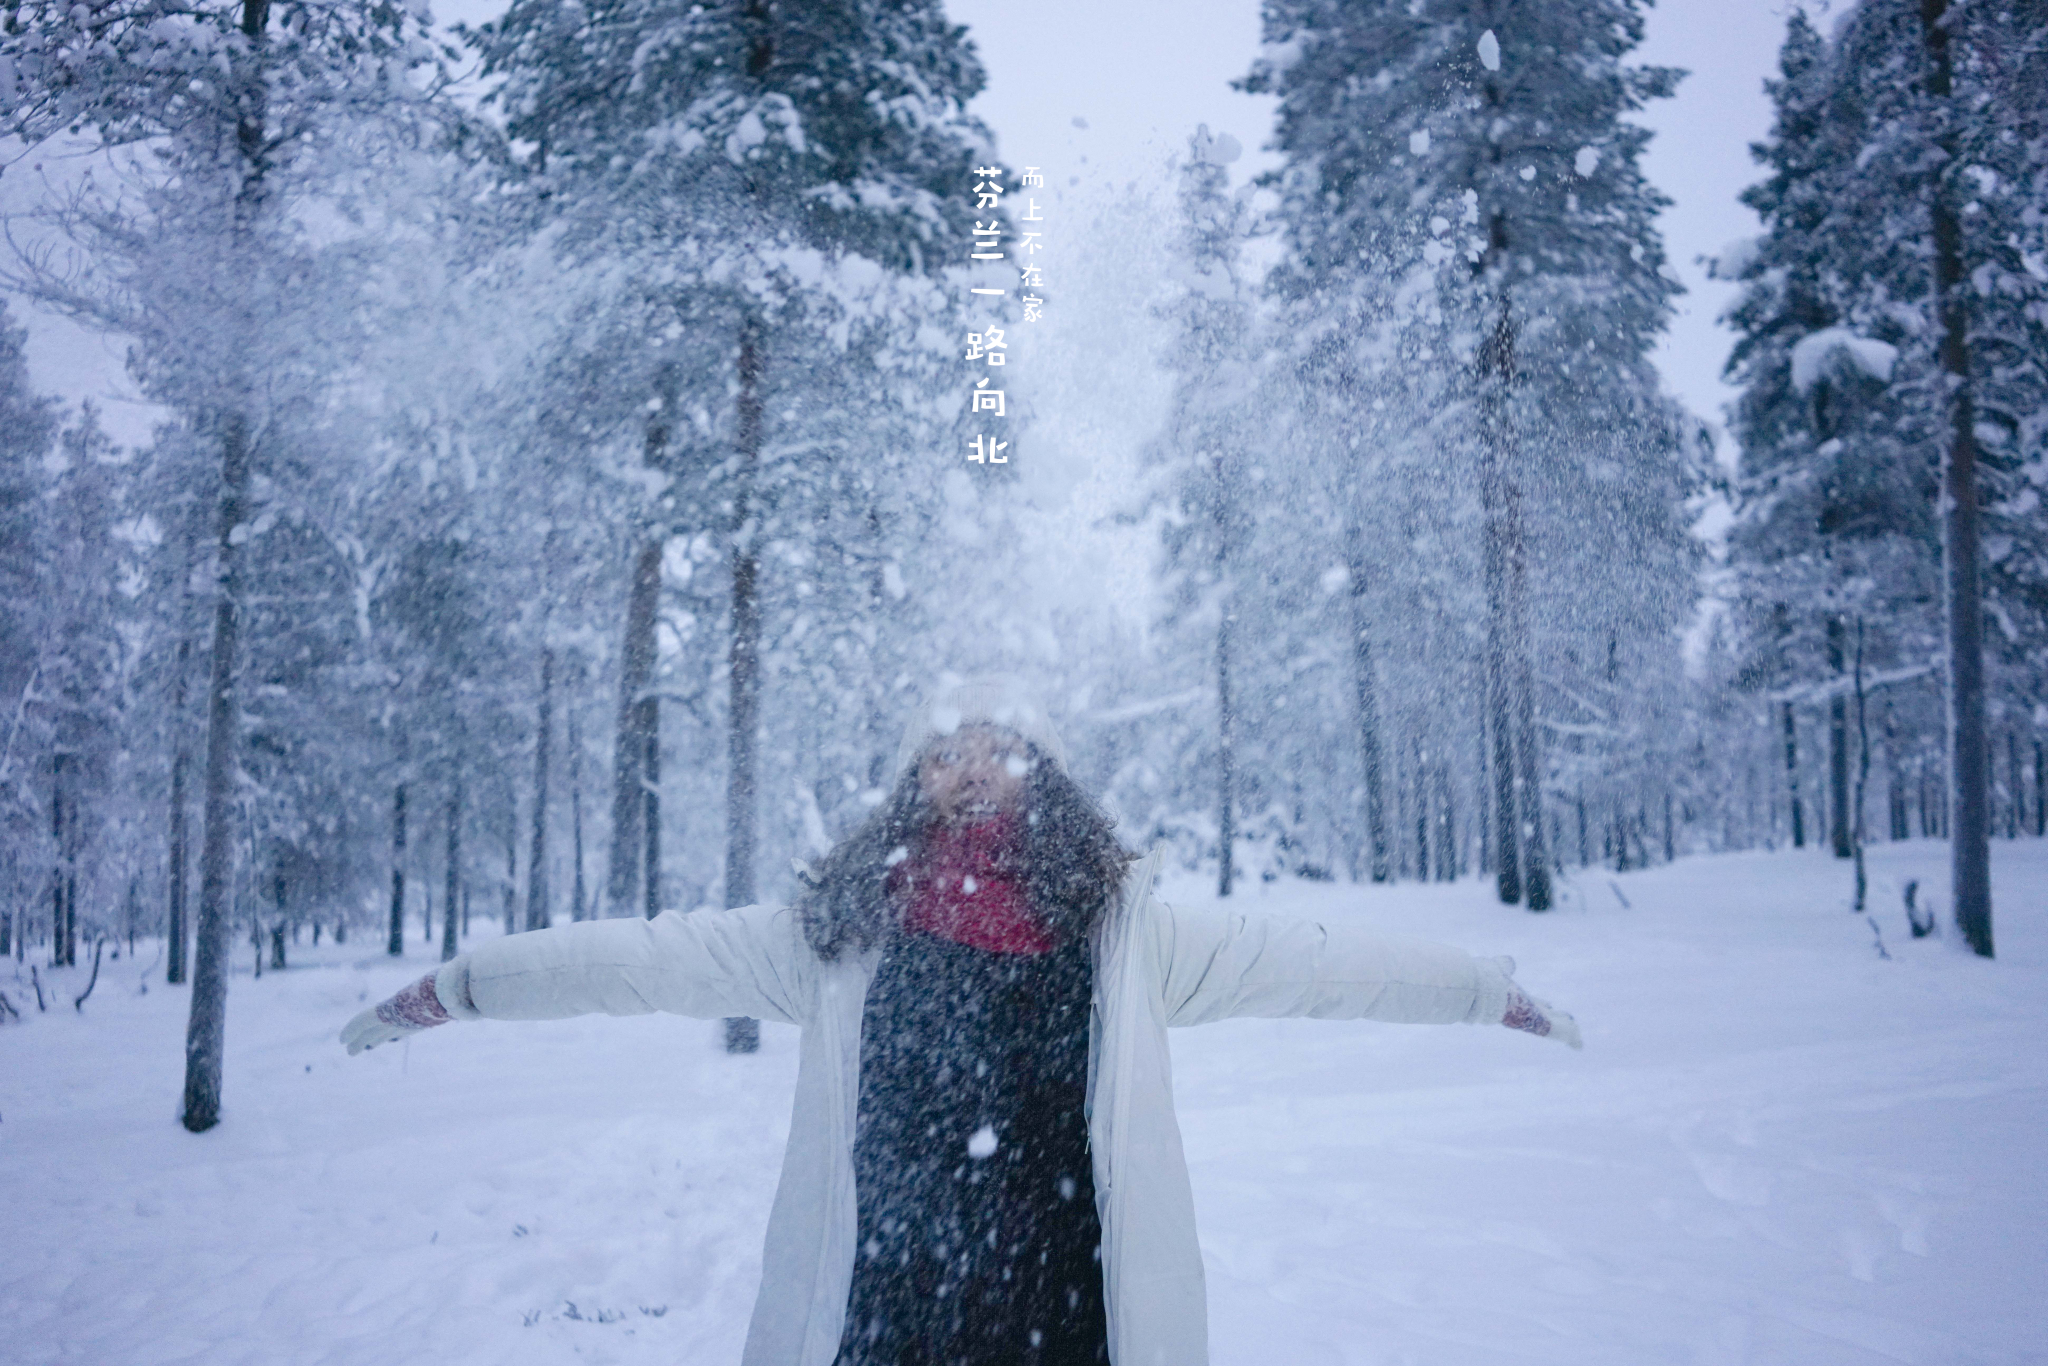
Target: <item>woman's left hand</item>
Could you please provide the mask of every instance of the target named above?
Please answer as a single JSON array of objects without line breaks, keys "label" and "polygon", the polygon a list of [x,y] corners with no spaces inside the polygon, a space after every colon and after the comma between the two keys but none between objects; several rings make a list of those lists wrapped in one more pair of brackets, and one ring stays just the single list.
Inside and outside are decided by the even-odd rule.
[{"label": "woman's left hand", "polygon": [[1509,984],[1509,1000],[1502,1023],[1508,1027],[1555,1039],[1576,1050],[1583,1046],[1579,1028],[1573,1016],[1527,994],[1512,980]]}]

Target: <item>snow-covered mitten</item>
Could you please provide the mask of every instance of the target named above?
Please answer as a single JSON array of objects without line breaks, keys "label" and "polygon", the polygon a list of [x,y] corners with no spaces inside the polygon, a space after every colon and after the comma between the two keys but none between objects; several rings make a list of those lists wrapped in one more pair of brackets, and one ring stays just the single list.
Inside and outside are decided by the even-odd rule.
[{"label": "snow-covered mitten", "polygon": [[351,1056],[380,1044],[399,1040],[421,1031],[450,1021],[453,1017],[440,1001],[436,992],[436,973],[430,973],[375,1007],[362,1011],[350,1020],[339,1037]]},{"label": "snow-covered mitten", "polygon": [[[1583,1047],[1580,1030],[1573,1016],[1537,998],[1532,997],[1510,980],[1508,1004],[1502,1023],[1508,1027],[1555,1039],[1576,1050]],[[1512,973],[1512,962],[1510,958],[1506,971]]]}]

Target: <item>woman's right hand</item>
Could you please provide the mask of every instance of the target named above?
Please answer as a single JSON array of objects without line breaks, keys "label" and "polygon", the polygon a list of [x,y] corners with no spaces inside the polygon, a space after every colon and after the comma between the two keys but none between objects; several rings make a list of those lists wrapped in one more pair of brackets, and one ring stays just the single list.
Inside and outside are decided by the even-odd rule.
[{"label": "woman's right hand", "polygon": [[401,1040],[424,1029],[448,1022],[452,1018],[440,1002],[435,992],[435,974],[430,973],[387,1000],[354,1016],[341,1032],[340,1039],[351,1056],[380,1044]]}]

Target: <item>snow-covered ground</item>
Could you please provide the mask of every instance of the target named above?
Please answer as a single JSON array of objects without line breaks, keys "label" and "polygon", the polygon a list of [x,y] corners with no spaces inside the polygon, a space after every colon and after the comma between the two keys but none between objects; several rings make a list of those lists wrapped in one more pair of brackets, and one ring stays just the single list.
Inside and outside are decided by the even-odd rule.
[{"label": "snow-covered ground", "polygon": [[[1870,924],[1847,913],[1848,868],[1816,851],[1690,859],[1644,872],[1579,874],[1552,916],[1494,905],[1481,884],[1383,889],[1295,883],[1243,889],[1245,909],[1346,918],[1517,957],[1525,985],[1579,1015],[1583,1053],[1508,1031],[1300,1021],[1238,1021],[1175,1034],[1176,1084],[1208,1264],[1214,1362],[1391,1365],[2040,1362],[2048,1346],[2048,842],[1996,844],[1997,962],[1908,936],[1897,889],[1909,876],[1945,908],[1945,848],[1920,842],[1875,850],[1873,902],[1891,961],[1876,955]],[[86,969],[47,974],[51,1010],[0,972],[26,1023],[0,1026],[0,1361],[85,1364],[706,1363],[738,1361],[794,1078],[795,1031],[768,1025],[759,1056],[724,1056],[712,1024],[667,1017],[457,1025],[351,1060],[334,1040],[347,1016],[426,970],[432,955],[416,940],[398,965],[369,943],[298,950],[291,970],[250,979],[245,945],[231,993],[224,1124],[196,1138],[176,1125],[186,993],[137,981],[153,950],[108,965],[82,1014],[71,1009]],[[1192,904],[1212,889],[1174,876],[1162,895]]]}]

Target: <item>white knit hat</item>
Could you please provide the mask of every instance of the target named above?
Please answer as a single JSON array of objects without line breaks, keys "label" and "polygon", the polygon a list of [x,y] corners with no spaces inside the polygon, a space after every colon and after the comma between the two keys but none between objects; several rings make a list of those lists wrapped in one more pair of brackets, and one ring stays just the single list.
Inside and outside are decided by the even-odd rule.
[{"label": "white knit hat", "polygon": [[986,722],[1007,728],[1037,746],[1044,755],[1066,770],[1065,750],[1045,711],[1027,687],[1013,675],[989,673],[936,689],[912,717],[897,753],[895,772],[899,775],[914,762],[930,739],[955,733],[963,724]]}]

